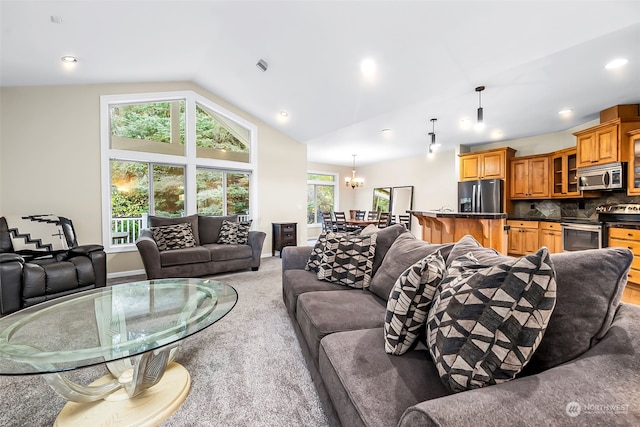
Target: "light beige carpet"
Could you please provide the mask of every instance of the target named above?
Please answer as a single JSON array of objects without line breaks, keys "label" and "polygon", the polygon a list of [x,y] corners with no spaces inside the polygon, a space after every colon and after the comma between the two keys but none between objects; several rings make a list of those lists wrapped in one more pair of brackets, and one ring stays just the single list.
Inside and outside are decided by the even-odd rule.
[{"label": "light beige carpet", "polygon": [[[303,358],[295,335],[282,300],[280,257],[262,259],[262,266],[258,272],[247,271],[211,276],[233,286],[239,294],[238,302],[232,311],[219,322],[187,339],[176,360],[188,369],[191,375],[191,389],[185,403],[161,426],[326,426],[327,422]],[[38,375],[15,377],[0,377],[0,426],[51,426],[66,401],[52,391]],[[107,373],[104,367],[94,367],[71,372],[70,377],[85,384]]]}]

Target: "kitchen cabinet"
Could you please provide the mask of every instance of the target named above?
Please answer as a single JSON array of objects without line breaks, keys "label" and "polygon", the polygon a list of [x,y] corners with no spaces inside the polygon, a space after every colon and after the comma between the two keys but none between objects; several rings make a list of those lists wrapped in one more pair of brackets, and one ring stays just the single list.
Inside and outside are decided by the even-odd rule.
[{"label": "kitchen cabinet", "polygon": [[562,244],[562,227],[560,223],[554,222],[549,222],[541,221],[538,225],[538,242],[539,246],[545,246],[548,248],[550,253],[559,253],[563,251]]},{"label": "kitchen cabinet", "polygon": [[508,220],[506,225],[509,225],[508,240],[508,255],[524,255],[530,253],[535,253],[539,248],[538,239],[538,221],[528,221]]},{"label": "kitchen cabinet", "polygon": [[629,160],[629,137],[628,132],[640,128],[640,118],[618,118],[587,129],[572,134],[577,138],[576,144],[577,150],[577,166],[582,167],[615,162],[625,162]]},{"label": "kitchen cabinet", "polygon": [[577,169],[577,148],[573,147],[555,152],[550,155],[550,185],[551,197],[556,198],[581,197],[583,193],[578,190]]},{"label": "kitchen cabinet", "polygon": [[640,129],[638,129],[628,133],[629,137],[629,160],[628,165],[627,194],[633,196],[640,195]]},{"label": "kitchen cabinet", "polygon": [[516,150],[509,147],[504,147],[498,149],[481,151],[477,152],[460,154],[460,181],[468,181],[482,179],[506,179],[508,161],[514,156]]},{"label": "kitchen cabinet", "polygon": [[541,156],[536,156],[520,157],[512,159],[510,165],[510,199],[537,199],[549,197],[549,158],[547,155]]},{"label": "kitchen cabinet", "polygon": [[627,279],[627,284],[622,296],[622,301],[640,305],[640,230],[627,228],[610,227],[609,232],[608,245],[611,247],[624,247],[630,249],[634,256]]}]

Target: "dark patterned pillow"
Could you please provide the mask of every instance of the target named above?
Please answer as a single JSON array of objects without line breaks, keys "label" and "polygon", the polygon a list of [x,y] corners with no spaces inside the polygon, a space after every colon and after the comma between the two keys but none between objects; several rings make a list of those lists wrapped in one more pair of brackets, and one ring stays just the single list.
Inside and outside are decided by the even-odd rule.
[{"label": "dark patterned pillow", "polygon": [[385,350],[388,354],[400,355],[409,350],[424,327],[432,300],[446,271],[445,261],[439,251],[421,259],[405,270],[398,278],[388,298],[384,328]]},{"label": "dark patterned pillow", "polygon": [[305,270],[317,272],[321,262],[322,254],[323,254],[327,239],[327,234],[331,234],[333,236],[354,236],[360,234],[360,230],[353,232],[322,232],[319,236],[307,262],[305,266]]},{"label": "dark patterned pillow", "polygon": [[370,282],[372,273],[373,260],[375,253],[377,234],[373,234],[368,236],[360,236],[346,235],[342,236],[331,233],[327,233],[327,239],[318,270],[317,275],[318,279],[337,283],[356,288],[367,288]]},{"label": "dark patterned pillow", "polygon": [[235,222],[224,220],[221,227],[217,243],[224,244],[247,244],[251,221],[243,222]]},{"label": "dark patterned pillow", "polygon": [[504,262],[497,265],[480,269],[463,265],[457,260],[453,262],[451,276],[448,270],[429,312],[427,324],[428,347],[444,385],[454,392],[472,389],[512,380],[528,362],[539,344],[545,331],[555,304],[556,287],[555,272],[547,248],[543,247],[536,253]]},{"label": "dark patterned pillow", "polygon": [[190,223],[178,223],[178,224],[150,227],[150,229],[160,251],[182,249],[196,246],[195,238]]}]

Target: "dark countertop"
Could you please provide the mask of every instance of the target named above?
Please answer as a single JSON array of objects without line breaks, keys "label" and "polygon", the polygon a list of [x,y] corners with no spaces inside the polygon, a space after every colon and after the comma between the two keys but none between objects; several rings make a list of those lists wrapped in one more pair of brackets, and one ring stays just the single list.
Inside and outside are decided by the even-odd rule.
[{"label": "dark countertop", "polygon": [[413,210],[409,211],[406,211],[414,215],[418,215],[423,216],[437,218],[450,218],[473,219],[507,219],[507,213],[484,213],[462,212],[464,213],[456,212],[426,211],[420,211]]},{"label": "dark countertop", "polygon": [[542,222],[569,223],[579,223],[588,224],[597,223],[598,221],[597,219],[583,218],[570,217],[558,218],[552,218],[530,217],[509,217],[508,220],[523,221],[538,221]]}]

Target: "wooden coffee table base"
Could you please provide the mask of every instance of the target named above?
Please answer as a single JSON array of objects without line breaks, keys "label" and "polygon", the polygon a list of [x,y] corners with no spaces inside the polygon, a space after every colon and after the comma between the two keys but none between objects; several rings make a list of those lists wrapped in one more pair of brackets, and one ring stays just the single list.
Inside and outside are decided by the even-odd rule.
[{"label": "wooden coffee table base", "polygon": [[[119,390],[111,395],[105,400],[88,403],[67,402],[58,416],[54,425],[56,427],[115,426],[157,426],[175,412],[185,400],[189,392],[190,386],[190,375],[184,367],[176,362],[172,362],[167,367],[160,381],[134,398],[129,398],[124,389]],[[109,382],[113,379],[110,374],[95,381],[90,385],[98,385]]]}]

